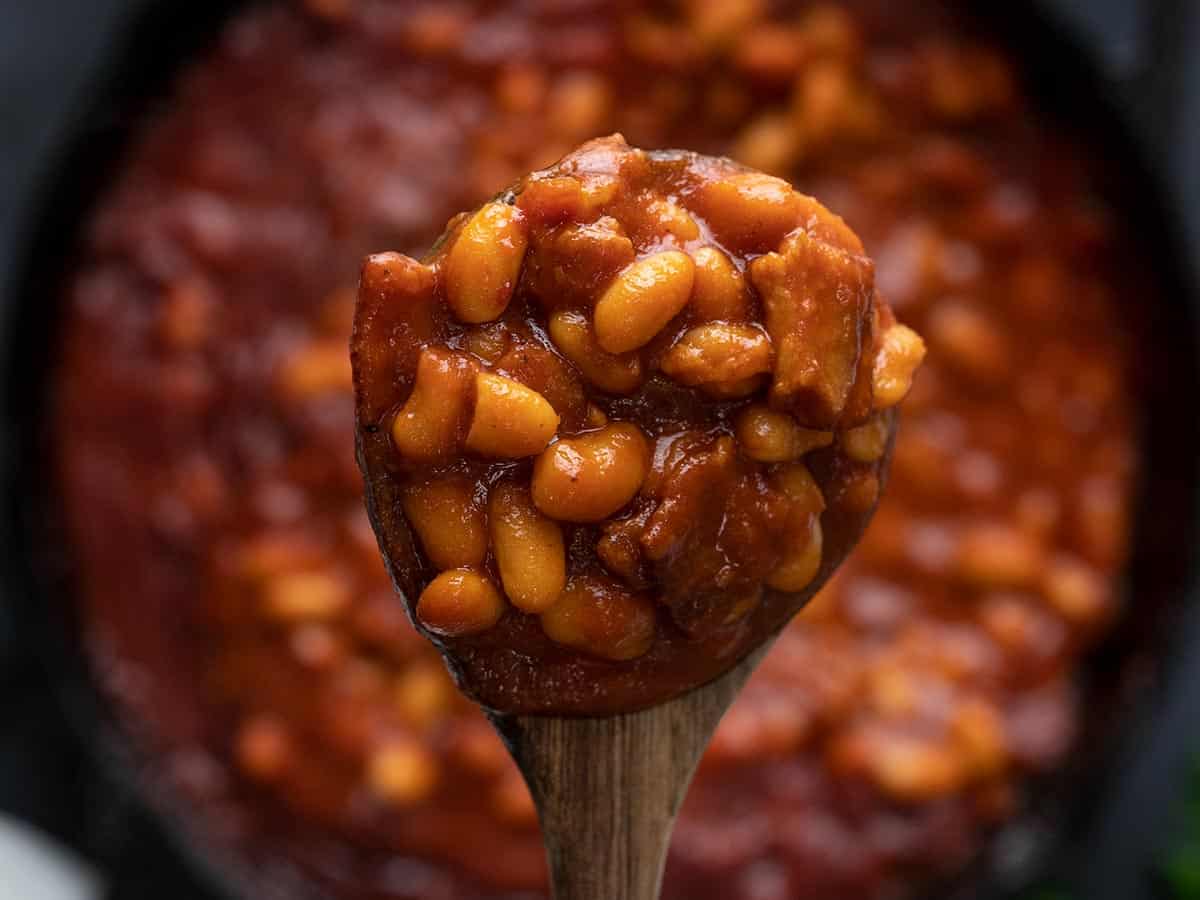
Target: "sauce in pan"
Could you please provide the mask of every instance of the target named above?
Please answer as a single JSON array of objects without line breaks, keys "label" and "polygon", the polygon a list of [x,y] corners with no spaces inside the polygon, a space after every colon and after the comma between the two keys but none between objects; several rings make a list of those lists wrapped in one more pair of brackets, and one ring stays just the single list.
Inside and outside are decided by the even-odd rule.
[{"label": "sauce in pan", "polygon": [[1081,656],[1114,615],[1114,583],[1127,549],[1127,511],[1135,458],[1119,307],[1137,287],[1137,263],[1085,155],[1034,117],[1014,65],[934,2],[789,5],[765,0],[684,0],[670,4],[560,0],[467,3],[312,0],[250,9],[231,24],[216,49],[183,74],[170,105],[141,129],[118,179],[91,218],[72,285],[56,416],[56,440],[90,643],[99,677],[193,821],[250,860],[265,883],[287,868],[337,897],[457,900],[543,896],[544,867],[534,811],[520,778],[474,706],[456,693],[434,650],[410,625],[380,563],[353,454],[349,332],[359,260],[382,249],[421,254],[449,219],[587,139],[619,130],[636,147],[690,147],[785,177],[845,217],[875,261],[878,291],[930,347],[903,411],[889,489],[857,554],[785,633],[718,730],[677,828],[664,895],[672,900],[890,899],[927,878],[959,870],[995,826],[1019,809],[1029,775],[1053,770],[1069,749],[1079,710],[1072,684]]}]

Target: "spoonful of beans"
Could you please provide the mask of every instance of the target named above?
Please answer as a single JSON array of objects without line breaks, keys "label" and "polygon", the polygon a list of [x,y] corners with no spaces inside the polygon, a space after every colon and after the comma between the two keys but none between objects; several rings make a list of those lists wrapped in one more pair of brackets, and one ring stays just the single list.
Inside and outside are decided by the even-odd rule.
[{"label": "spoonful of beans", "polygon": [[363,265],[352,344],[358,453],[370,517],[393,582],[419,630],[438,646],[462,690],[484,707],[520,766],[539,809],[555,896],[561,900],[651,900],[657,896],[671,827],[694,768],[720,718],[778,631],[805,605],[853,547],[875,508],[885,477],[899,404],[925,349],[875,293],[873,270],[859,240],[840,218],[780,180],[720,159],[680,151],[642,152],[615,136],[587,143],[548,169],[531,174],[481,208],[455,217],[424,260],[382,252]]}]

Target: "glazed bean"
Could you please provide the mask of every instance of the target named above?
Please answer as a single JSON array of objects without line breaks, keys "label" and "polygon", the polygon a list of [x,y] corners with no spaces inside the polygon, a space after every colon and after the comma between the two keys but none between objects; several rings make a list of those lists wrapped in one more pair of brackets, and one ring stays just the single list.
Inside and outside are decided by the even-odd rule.
[{"label": "glazed bean", "polygon": [[413,527],[430,562],[439,569],[450,569],[482,564],[487,551],[487,533],[483,513],[474,499],[474,482],[462,475],[451,475],[439,479],[411,485],[405,488],[402,497],[402,507],[409,522]]},{"label": "glazed bean", "polygon": [[533,613],[542,612],[555,602],[566,582],[566,560],[563,536],[559,525],[539,511],[534,505],[529,488],[506,480],[493,487],[489,499],[489,520],[492,544],[504,590],[509,600],[522,611]]},{"label": "glazed bean", "polygon": [[572,576],[556,603],[540,617],[543,630],[552,640],[602,658],[619,661],[634,659],[647,653],[654,640],[656,621],[652,602],[640,594],[635,594],[611,579],[598,576]]},{"label": "glazed bean", "polygon": [[618,354],[634,350],[648,343],[687,304],[693,285],[695,267],[689,255],[677,250],[668,250],[647,257],[634,263],[621,272],[601,296],[595,307],[594,324],[596,337],[601,347],[611,353]]},{"label": "glazed bean", "polygon": [[825,501],[819,486],[806,466],[801,462],[795,462],[781,467],[774,472],[772,478],[773,484],[804,512],[819,513],[825,510]]},{"label": "glazed bean", "polygon": [[702,321],[727,321],[734,322],[744,320],[750,314],[750,301],[744,278],[725,253],[714,247],[702,247],[692,254],[695,265],[695,271],[690,306],[695,316]]},{"label": "glazed bean", "polygon": [[291,397],[301,399],[328,393],[349,391],[352,386],[351,366],[344,339],[325,339],[311,342],[286,359],[280,372],[280,383],[284,393]]},{"label": "glazed bean", "polygon": [[872,777],[886,793],[899,800],[907,802],[924,801],[951,793],[962,786],[967,776],[963,760],[953,749],[933,740],[899,734],[888,734],[871,751],[869,766]]},{"label": "glazed bean", "polygon": [[803,133],[797,128],[792,116],[785,112],[761,114],[752,120],[737,137],[731,150],[731,156],[743,164],[770,174],[783,174],[803,152]]},{"label": "glazed bean", "polygon": [[413,806],[425,801],[435,791],[440,776],[439,765],[435,757],[424,745],[413,739],[393,739],[373,753],[367,762],[366,783],[376,796],[396,806]]},{"label": "glazed bean", "polygon": [[898,404],[907,394],[911,387],[913,377],[925,354],[925,345],[921,337],[909,327],[896,323],[883,334],[879,352],[876,358],[873,377],[874,405],[876,409],[884,409]]},{"label": "glazed bean", "polygon": [[719,323],[711,323],[688,330],[665,354],[660,363],[661,370],[674,380],[687,386],[722,385],[741,382],[771,371],[772,349],[770,340],[762,329],[754,325]]},{"label": "glazed bean", "polygon": [[639,387],[643,380],[642,361],[638,355],[631,353],[617,355],[611,354],[604,350],[597,341],[591,324],[584,314],[571,310],[562,310],[551,315],[548,325],[549,334],[557,347],[580,371],[587,380],[602,390],[614,394],[630,394]]},{"label": "glazed bean", "polygon": [[473,569],[456,569],[440,573],[420,595],[416,609],[416,617],[428,631],[447,637],[456,637],[485,631],[493,627],[504,613],[506,604],[503,597],[488,577]]},{"label": "glazed bean", "polygon": [[244,722],[237,734],[234,750],[238,765],[241,770],[259,781],[275,781],[285,774],[293,760],[294,743],[287,727],[283,722],[272,716],[255,716]]},{"label": "glazed bean", "polygon": [[482,372],[476,376],[476,403],[465,445],[467,449],[485,456],[501,458],[517,458],[534,455],[542,451],[553,437],[559,423],[559,417],[545,397],[515,380],[494,373]]},{"label": "glazed bean", "polygon": [[346,608],[350,599],[349,590],[343,581],[330,573],[318,571],[301,571],[284,573],[270,579],[265,585],[264,608],[268,617],[278,621],[291,623],[318,620],[328,620],[334,618]]},{"label": "glazed bean", "polygon": [[863,425],[847,430],[841,434],[840,443],[847,456],[857,462],[868,464],[873,463],[881,459],[886,451],[889,438],[889,428],[887,420],[881,416],[876,415]]},{"label": "glazed bean", "polygon": [[1043,551],[1040,543],[1014,527],[1001,522],[985,522],[966,527],[959,542],[957,557],[958,574],[965,580],[982,587],[993,588],[1022,587],[1033,583],[1042,569]]},{"label": "glazed bean", "polygon": [[532,493],[534,502],[542,512],[554,519],[573,522],[593,522],[602,520],[627,504],[637,493],[648,470],[649,450],[646,439],[637,425],[617,422],[577,437],[561,439],[542,453],[533,464]]},{"label": "glazed bean", "polygon": [[415,461],[434,461],[453,457],[465,431],[470,402],[476,383],[474,365],[464,357],[440,349],[424,349],[419,357],[413,390],[392,423],[392,439],[400,455]]},{"label": "glazed bean", "polygon": [[528,228],[523,212],[515,206],[491,201],[482,207],[463,226],[446,257],[444,275],[446,299],[456,317],[462,322],[477,323],[494,320],[505,311],[515,288],[528,241]]},{"label": "glazed bean", "polygon": [[645,210],[655,236],[659,240],[665,237],[673,240],[678,244],[682,245],[698,239],[701,234],[695,220],[678,204],[669,200],[657,199],[650,202]]},{"label": "glazed bean", "polygon": [[817,483],[804,463],[796,462],[782,467],[773,474],[772,482],[792,503],[783,536],[788,548],[780,562],[766,579],[766,584],[776,590],[794,592],[802,590],[810,584],[820,568],[823,550],[823,531],[819,515],[825,509],[825,500]]},{"label": "glazed bean", "polygon": [[802,428],[790,415],[772,410],[764,404],[752,404],[739,414],[735,424],[735,434],[742,452],[750,458],[760,462],[773,463],[794,461],[812,450],[831,445],[834,439],[833,433]]},{"label": "glazed bean", "polygon": [[789,527],[788,540],[798,540],[785,555],[783,559],[766,579],[766,584],[776,590],[790,592],[799,592],[811,583],[820,569],[823,547],[823,532],[820,520],[817,516],[812,516],[809,532],[806,537],[797,534]]},{"label": "glazed bean", "polygon": [[444,720],[451,710],[456,698],[456,690],[443,665],[435,660],[414,663],[397,677],[393,690],[395,707],[407,724],[417,729],[426,730]]},{"label": "glazed bean", "polygon": [[693,200],[696,210],[705,219],[720,242],[739,251],[763,253],[776,248],[785,236],[802,222],[806,205],[803,197],[782,179],[756,172],[733,173],[723,178],[706,183]]},{"label": "glazed bean", "polygon": [[1046,567],[1041,579],[1041,587],[1051,607],[1068,622],[1083,627],[1093,626],[1103,621],[1110,610],[1110,588],[1098,572],[1080,559],[1065,555],[1060,555],[1053,558]]},{"label": "glazed bean", "polygon": [[975,696],[961,703],[954,712],[951,719],[951,732],[960,753],[972,775],[979,778],[992,778],[1004,771],[1008,760],[1003,723],[995,705]]}]

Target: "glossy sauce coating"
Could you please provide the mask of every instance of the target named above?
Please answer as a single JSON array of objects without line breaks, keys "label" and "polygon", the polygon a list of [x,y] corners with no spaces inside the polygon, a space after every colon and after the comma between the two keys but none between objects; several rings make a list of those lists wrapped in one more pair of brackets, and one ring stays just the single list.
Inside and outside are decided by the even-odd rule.
[{"label": "glossy sauce coating", "polygon": [[[845,222],[785,182],[725,160],[677,151],[645,153],[617,135],[584,144],[547,169],[526,176],[496,199],[455,218],[429,255],[420,261],[395,253],[375,254],[362,267],[352,349],[358,408],[357,429],[370,511],[397,586],[413,606],[416,623],[444,647],[465,691],[491,709],[516,713],[606,714],[643,708],[718,676],[774,631],[811,595],[861,531],[876,501],[896,406],[924,354],[923,343],[875,295],[873,266]],[[756,414],[753,440],[743,446],[735,423]],[[487,520],[491,543],[460,546]],[[855,436],[874,434],[875,447]]]},{"label": "glossy sauce coating", "polygon": [[[785,632],[720,728],[677,825],[664,894],[670,900],[788,900],[811,895],[867,900],[917,894],[930,878],[955,874],[1068,756],[1085,699],[1073,676],[1115,615],[1135,454],[1123,316],[1154,302],[1135,240],[1107,192],[1121,178],[1031,111],[1014,61],[933,0],[835,4],[535,2],[473,4],[315,1],[247,12],[178,84],[171,101],[142,131],[111,191],[89,220],[69,294],[55,432],[91,656],[129,731],[151,755],[145,776],[206,840],[248,862],[259,896],[272,884],[293,897],[314,886],[336,897],[471,900],[544,897],[543,853],[530,800],[496,739],[397,604],[365,516],[351,441],[353,406],[346,348],[359,261],[382,246],[420,255],[452,217],[593,136],[619,131],[640,147],[694,147],[793,180],[843,214],[877,264],[878,290],[929,343],[929,355],[904,406],[888,492],[854,558]],[[765,412],[735,422],[739,442],[768,456],[808,446],[812,435],[791,431],[760,440]],[[448,553],[479,553],[491,522],[472,512]]]}]

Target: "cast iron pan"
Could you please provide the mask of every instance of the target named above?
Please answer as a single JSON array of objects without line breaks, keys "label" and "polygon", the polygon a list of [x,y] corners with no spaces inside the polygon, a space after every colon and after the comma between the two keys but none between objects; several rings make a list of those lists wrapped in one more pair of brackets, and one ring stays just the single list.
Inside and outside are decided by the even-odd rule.
[{"label": "cast iron pan", "polygon": [[[1198,590],[1195,562],[1200,448],[1194,398],[1200,395],[1195,315],[1200,295],[1187,264],[1179,218],[1160,182],[1092,58],[1031,3],[979,3],[979,12],[1020,58],[1043,111],[1062,126],[1080,133],[1123,175],[1113,199],[1154,265],[1161,304],[1129,297],[1130,323],[1143,350],[1143,484],[1127,587],[1128,613],[1091,659],[1081,679],[1088,701],[1079,748],[1068,768],[1039,784],[1031,811],[1002,831],[966,876],[936,890],[936,897],[1010,897],[1071,852],[1073,843],[1094,818],[1113,762],[1135,752],[1145,733],[1148,705],[1178,685],[1163,682],[1167,656],[1186,651],[1170,639]],[[146,0],[60,144],[50,177],[35,197],[27,242],[0,334],[6,349],[0,413],[9,444],[0,460],[4,505],[3,588],[17,618],[20,640],[36,648],[67,717],[118,788],[117,797],[147,813],[154,841],[164,840],[218,896],[243,896],[250,881],[238,860],[215,846],[150,772],[149,762],[126,737],[90,677],[74,616],[71,563],[56,522],[46,417],[62,293],[78,230],[140,118],[163,102],[179,67],[210,43],[239,3],[232,0],[186,3]],[[271,891],[292,899],[305,895],[303,885],[279,883]],[[1160,31],[1170,34],[1172,2],[1166,2]]]}]

